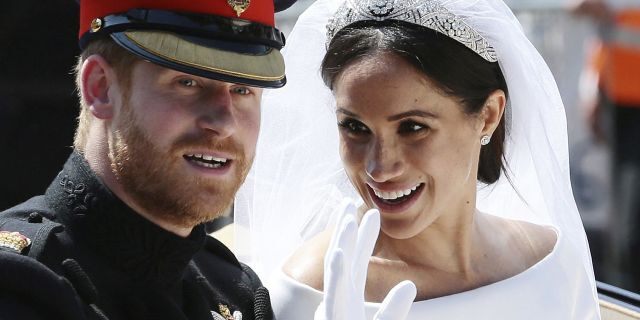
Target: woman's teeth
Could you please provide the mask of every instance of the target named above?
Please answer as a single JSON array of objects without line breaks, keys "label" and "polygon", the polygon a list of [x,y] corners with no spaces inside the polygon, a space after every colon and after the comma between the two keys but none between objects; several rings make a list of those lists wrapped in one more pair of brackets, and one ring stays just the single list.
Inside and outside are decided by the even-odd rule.
[{"label": "woman's teeth", "polygon": [[372,189],[377,197],[384,200],[394,200],[409,195],[418,188],[421,184],[417,184],[411,188],[405,190],[391,191],[389,192],[377,190],[372,188]]}]

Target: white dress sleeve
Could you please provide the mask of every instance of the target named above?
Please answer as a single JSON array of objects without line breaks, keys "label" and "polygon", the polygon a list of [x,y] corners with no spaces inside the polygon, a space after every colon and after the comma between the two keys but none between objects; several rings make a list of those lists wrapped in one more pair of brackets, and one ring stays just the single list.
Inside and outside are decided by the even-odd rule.
[{"label": "white dress sleeve", "polygon": [[323,299],[323,293],[307,285],[294,280],[283,272],[280,271],[275,273],[268,283],[268,287],[270,294],[273,309],[277,320],[309,319],[313,319],[314,314],[316,309]]}]

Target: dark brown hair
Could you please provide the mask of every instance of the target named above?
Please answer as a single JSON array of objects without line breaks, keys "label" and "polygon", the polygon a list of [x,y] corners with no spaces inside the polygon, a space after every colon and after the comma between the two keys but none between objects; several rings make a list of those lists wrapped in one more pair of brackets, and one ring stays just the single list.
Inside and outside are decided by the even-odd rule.
[{"label": "dark brown hair", "polygon": [[[444,94],[458,98],[467,114],[476,115],[481,112],[489,95],[498,89],[502,90],[508,95],[507,85],[498,62],[489,62],[467,47],[445,35],[423,27],[398,21],[386,21],[382,22],[368,21],[352,25],[340,31],[332,40],[322,63],[322,76],[326,85],[333,90],[334,83],[340,74],[346,67],[364,57],[383,52],[395,54],[406,61],[428,77]],[[481,148],[477,179],[488,184],[496,182],[505,168],[504,149],[505,125],[503,116],[489,143]]]}]

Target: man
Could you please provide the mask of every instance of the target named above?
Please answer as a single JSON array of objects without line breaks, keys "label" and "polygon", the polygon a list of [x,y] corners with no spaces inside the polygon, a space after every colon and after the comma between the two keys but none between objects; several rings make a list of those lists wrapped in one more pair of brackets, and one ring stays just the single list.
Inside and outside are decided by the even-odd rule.
[{"label": "man", "polygon": [[252,162],[259,128],[261,88],[285,85],[284,64],[279,49],[285,44],[282,35],[274,26],[274,4],[268,0],[137,0],[117,1],[83,0],[81,4],[80,45],[83,50],[76,68],[81,109],[72,154],[44,194],[0,213],[0,319],[272,319],[268,293],[252,270],[240,263],[226,247],[206,234],[202,223],[214,219],[229,207]]},{"label": "man", "polygon": [[640,291],[640,258],[637,253],[640,249],[640,151],[637,144],[640,139],[640,3],[636,0],[580,0],[574,3],[574,11],[577,15],[588,17],[598,24],[599,34],[598,45],[594,48],[586,74],[595,80],[594,90],[587,106],[592,129],[596,137],[609,143],[612,151],[612,203],[607,240],[608,247],[604,251],[603,271],[604,280],[628,290]]}]

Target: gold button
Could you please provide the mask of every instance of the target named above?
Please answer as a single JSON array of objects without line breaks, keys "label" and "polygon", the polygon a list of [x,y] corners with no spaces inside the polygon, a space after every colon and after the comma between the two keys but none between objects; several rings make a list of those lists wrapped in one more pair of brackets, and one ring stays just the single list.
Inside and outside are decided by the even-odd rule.
[{"label": "gold button", "polygon": [[92,20],[90,28],[91,32],[95,32],[99,31],[102,27],[102,20],[99,18],[94,18],[96,19]]}]

